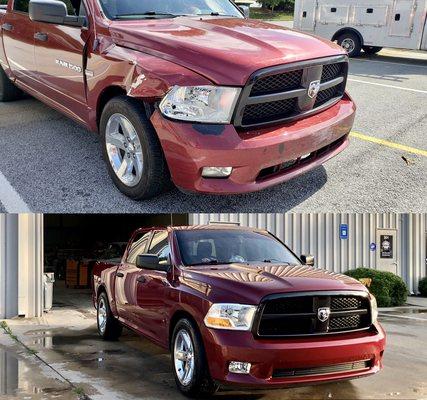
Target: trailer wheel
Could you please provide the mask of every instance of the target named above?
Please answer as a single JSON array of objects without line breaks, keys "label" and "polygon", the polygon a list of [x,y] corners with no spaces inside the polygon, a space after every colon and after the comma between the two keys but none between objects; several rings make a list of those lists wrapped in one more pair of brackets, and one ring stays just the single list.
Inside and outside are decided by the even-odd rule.
[{"label": "trailer wheel", "polygon": [[111,311],[109,303],[107,294],[103,291],[98,298],[97,307],[97,321],[98,331],[103,340],[110,341],[115,341],[121,336],[123,327],[119,321],[114,317]]},{"label": "trailer wheel", "polygon": [[17,100],[23,97],[23,93],[20,89],[16,87],[8,77],[0,65],[0,102],[7,102]]},{"label": "trailer wheel", "polygon": [[347,51],[349,57],[357,57],[361,54],[362,45],[361,41],[357,34],[349,31],[342,34],[338,37],[337,42],[339,45]]},{"label": "trailer wheel", "polygon": [[203,343],[200,333],[194,323],[186,318],[182,318],[176,325],[173,331],[171,346],[172,354],[172,365],[176,383],[180,391],[188,397],[201,398],[209,397],[217,391],[218,387],[213,381],[210,376]]},{"label": "trailer wheel", "polygon": [[363,46],[363,51],[367,54],[372,55],[376,54],[383,49],[381,48],[383,47],[373,46]]}]

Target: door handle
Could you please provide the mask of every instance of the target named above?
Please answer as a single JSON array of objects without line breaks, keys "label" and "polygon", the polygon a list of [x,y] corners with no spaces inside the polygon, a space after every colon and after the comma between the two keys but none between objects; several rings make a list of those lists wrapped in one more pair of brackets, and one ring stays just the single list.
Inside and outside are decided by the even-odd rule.
[{"label": "door handle", "polygon": [[139,277],[139,279],[138,277],[137,282],[141,283],[145,283],[146,282],[146,278],[143,276]]},{"label": "door handle", "polygon": [[35,32],[34,39],[35,39],[39,41],[41,41],[46,42],[48,39],[48,35],[46,33],[38,32],[36,34]]},{"label": "door handle", "polygon": [[12,31],[13,29],[13,25],[12,25],[8,23],[4,23],[2,26],[2,29],[6,31]]},{"label": "door handle", "polygon": [[124,274],[120,272],[117,272],[116,275],[116,277],[122,278],[123,276],[124,278]]}]

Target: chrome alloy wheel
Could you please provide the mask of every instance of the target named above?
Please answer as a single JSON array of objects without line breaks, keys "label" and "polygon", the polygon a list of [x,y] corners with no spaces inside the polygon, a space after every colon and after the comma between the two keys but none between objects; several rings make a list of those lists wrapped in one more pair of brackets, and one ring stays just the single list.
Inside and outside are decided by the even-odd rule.
[{"label": "chrome alloy wheel", "polygon": [[102,334],[106,331],[105,330],[107,322],[107,306],[106,306],[104,298],[101,298],[98,305],[98,316],[97,314],[99,330]]},{"label": "chrome alloy wheel", "polygon": [[137,134],[136,130],[130,121],[123,114],[115,113],[109,119],[106,128],[106,148],[110,163],[116,175],[122,183],[129,187],[133,187],[137,185],[141,178],[143,170],[143,157],[140,139]]},{"label": "chrome alloy wheel", "polygon": [[341,47],[345,49],[347,52],[348,53],[352,53],[354,50],[356,46],[354,40],[350,38],[346,38],[342,41],[341,46]]},{"label": "chrome alloy wheel", "polygon": [[174,350],[173,357],[174,355],[174,363],[177,376],[180,382],[184,386],[188,386],[192,380],[194,375],[195,368],[194,351],[194,347],[190,336],[188,332],[183,329],[178,332],[175,339]]}]

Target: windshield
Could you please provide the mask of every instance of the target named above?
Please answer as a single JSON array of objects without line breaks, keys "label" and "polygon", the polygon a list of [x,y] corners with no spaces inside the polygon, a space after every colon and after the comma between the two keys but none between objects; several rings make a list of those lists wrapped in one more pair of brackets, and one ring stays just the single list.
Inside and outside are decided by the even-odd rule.
[{"label": "windshield", "polygon": [[226,16],[244,18],[237,7],[229,0],[137,0],[99,0],[108,18],[113,19],[132,19],[155,18],[168,18],[185,15],[197,16],[200,15]]},{"label": "windshield", "polygon": [[213,264],[242,263],[262,262],[294,264],[300,264],[300,261],[281,243],[269,234],[257,232],[238,230],[221,230],[223,229],[201,230],[196,229],[194,230],[184,230],[176,232],[178,242],[183,263],[187,266]]}]

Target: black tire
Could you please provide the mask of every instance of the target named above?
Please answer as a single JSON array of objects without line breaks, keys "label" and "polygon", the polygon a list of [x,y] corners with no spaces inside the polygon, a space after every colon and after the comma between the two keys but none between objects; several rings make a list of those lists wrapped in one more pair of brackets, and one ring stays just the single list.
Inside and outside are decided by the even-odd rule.
[{"label": "black tire", "polygon": [[[352,32],[347,32],[340,35],[337,40],[337,43],[346,50],[349,57],[358,57],[360,54],[362,49],[362,45],[361,41],[359,37],[356,33]],[[347,40],[348,41],[353,44],[350,52],[345,45]]]},{"label": "black tire", "polygon": [[0,102],[8,102],[17,100],[23,98],[23,92],[13,84],[11,80],[7,76],[2,67],[0,65]]},{"label": "black tire", "polygon": [[[108,341],[116,341],[121,336],[123,328],[122,324],[114,317],[111,311],[109,303],[107,293],[103,292],[98,296],[97,307],[97,320],[98,332],[102,339]],[[102,328],[100,325],[100,320],[99,316],[100,310],[100,305],[103,300],[106,307],[106,322],[105,327]]]},{"label": "black tire", "polygon": [[[172,366],[177,387],[185,396],[193,398],[203,398],[212,396],[218,389],[218,385],[214,382],[210,376],[208,366],[205,350],[201,336],[198,329],[193,322],[186,318],[183,318],[177,322],[174,328],[171,341],[172,361]],[[175,367],[174,350],[174,346],[177,335],[181,330],[185,330],[189,335],[192,341],[194,349],[194,358],[195,364],[193,378],[185,387],[179,380]]]},{"label": "black tire", "polygon": [[383,49],[383,47],[373,46],[363,46],[363,51],[367,54],[372,55],[376,54]]},{"label": "black tire", "polygon": [[[171,188],[171,184],[170,175],[158,137],[151,123],[148,119],[145,113],[145,109],[142,103],[126,96],[119,96],[109,101],[103,110],[100,122],[100,130],[102,141],[104,159],[107,165],[111,178],[119,190],[127,196],[135,200],[148,199],[154,197]],[[138,183],[134,186],[128,186],[122,182],[116,174],[109,160],[106,145],[106,128],[110,117],[115,114],[120,114],[127,118],[136,130],[141,145],[144,164],[142,175]]]}]

